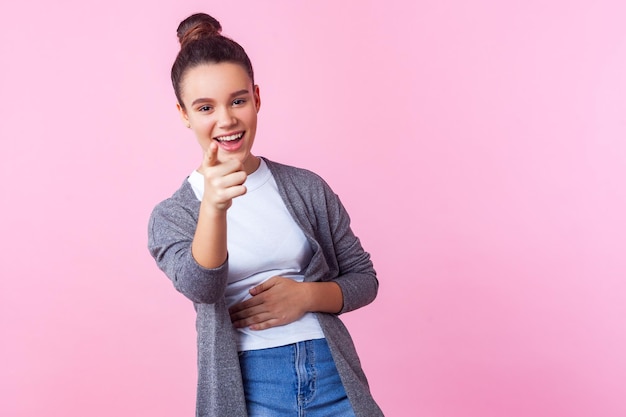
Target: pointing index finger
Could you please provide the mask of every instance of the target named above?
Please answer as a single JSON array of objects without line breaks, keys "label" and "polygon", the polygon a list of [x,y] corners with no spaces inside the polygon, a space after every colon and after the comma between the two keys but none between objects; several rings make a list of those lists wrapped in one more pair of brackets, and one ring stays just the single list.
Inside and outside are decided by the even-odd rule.
[{"label": "pointing index finger", "polygon": [[207,167],[211,167],[217,165],[218,165],[219,162],[217,156],[218,150],[218,146],[215,142],[211,142],[209,146],[209,147],[205,153],[205,157],[206,165]]}]

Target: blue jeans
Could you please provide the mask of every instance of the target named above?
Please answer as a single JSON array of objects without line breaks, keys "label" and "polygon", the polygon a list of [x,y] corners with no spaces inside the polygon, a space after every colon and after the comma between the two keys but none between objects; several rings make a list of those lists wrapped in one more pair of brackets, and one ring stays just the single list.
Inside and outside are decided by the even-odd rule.
[{"label": "blue jeans", "polygon": [[239,352],[239,358],[242,372],[244,389],[249,417],[278,417],[282,416],[299,417],[355,417],[354,413],[345,392],[327,343],[325,339],[315,339],[273,348]]}]

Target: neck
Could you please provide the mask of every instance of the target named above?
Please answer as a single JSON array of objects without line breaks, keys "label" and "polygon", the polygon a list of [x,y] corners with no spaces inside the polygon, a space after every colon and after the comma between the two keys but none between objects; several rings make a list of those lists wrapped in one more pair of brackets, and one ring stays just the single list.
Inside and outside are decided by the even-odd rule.
[{"label": "neck", "polygon": [[251,154],[244,163],[244,169],[247,175],[249,175],[256,171],[259,167],[261,162],[260,158],[255,156]]}]

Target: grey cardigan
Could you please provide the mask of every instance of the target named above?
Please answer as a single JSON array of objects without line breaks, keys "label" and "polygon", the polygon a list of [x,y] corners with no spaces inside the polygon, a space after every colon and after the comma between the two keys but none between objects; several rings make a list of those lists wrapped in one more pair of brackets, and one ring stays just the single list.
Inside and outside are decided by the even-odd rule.
[{"label": "grey cardigan", "polygon": [[[236,332],[231,323],[224,298],[228,274],[228,260],[218,268],[206,269],[197,264],[191,254],[191,245],[196,227],[200,204],[187,180],[173,195],[156,206],[149,220],[149,250],[159,266],[171,280],[177,290],[193,301],[197,314],[196,320],[198,353],[197,416],[236,417],[247,415],[236,344]],[[306,281],[335,281],[342,289],[344,304],[340,314],[359,308],[371,302],[377,295],[378,281],[369,256],[351,230],[349,216],[337,196],[320,177],[309,171],[265,160],[278,185],[279,192],[291,214],[311,244],[314,254],[304,273]],[[372,397],[351,337],[338,316],[334,314],[316,313],[328,343],[345,389],[357,417],[374,417],[384,415]]]}]

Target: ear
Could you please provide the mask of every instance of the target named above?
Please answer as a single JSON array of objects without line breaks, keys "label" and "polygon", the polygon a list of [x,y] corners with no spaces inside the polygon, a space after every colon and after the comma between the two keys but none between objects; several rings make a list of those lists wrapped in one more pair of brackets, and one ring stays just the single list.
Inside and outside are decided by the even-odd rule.
[{"label": "ear", "polygon": [[190,124],[188,116],[186,111],[177,101],[176,106],[178,111],[181,118],[181,119],[187,128],[190,128]]},{"label": "ear", "polygon": [[258,113],[261,105],[260,92],[259,86],[255,84],[254,89],[254,99],[257,113]]}]

